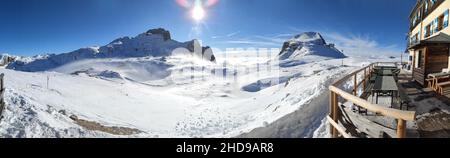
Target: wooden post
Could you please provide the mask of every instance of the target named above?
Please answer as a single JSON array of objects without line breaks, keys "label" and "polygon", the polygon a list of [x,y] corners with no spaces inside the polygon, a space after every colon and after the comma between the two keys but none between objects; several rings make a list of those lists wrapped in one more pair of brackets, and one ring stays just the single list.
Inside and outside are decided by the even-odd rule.
[{"label": "wooden post", "polygon": [[[330,108],[329,106],[330,111],[330,115],[328,115],[332,118],[334,118],[334,96],[333,98],[334,92],[330,90],[330,95],[329,93],[330,100],[329,104]],[[330,124],[330,130],[329,130],[331,135],[333,136],[333,132],[334,128],[333,125]]]},{"label": "wooden post", "polygon": [[0,74],[0,90],[3,91],[4,87],[4,79],[3,81],[4,77],[4,74]]},{"label": "wooden post", "polygon": [[354,96],[357,96],[357,87],[358,89],[357,85],[358,87],[357,82],[357,74],[358,74],[357,72],[354,76],[354,89],[353,90],[354,94],[353,92]]},{"label": "wooden post", "polygon": [[[331,116],[333,120],[337,123],[338,123],[339,117],[338,97],[338,95],[336,93],[332,92],[330,94],[330,98],[331,112]],[[330,131],[333,139],[334,138],[338,138],[339,133],[338,132],[336,128],[334,126],[330,125]]]},{"label": "wooden post", "polygon": [[405,138],[406,136],[406,121],[401,119],[398,119],[397,130],[397,134],[398,138]]},{"label": "wooden post", "polygon": [[364,75],[363,86],[363,90],[366,90],[367,77],[367,73],[366,69],[368,68],[365,68],[364,71]]}]

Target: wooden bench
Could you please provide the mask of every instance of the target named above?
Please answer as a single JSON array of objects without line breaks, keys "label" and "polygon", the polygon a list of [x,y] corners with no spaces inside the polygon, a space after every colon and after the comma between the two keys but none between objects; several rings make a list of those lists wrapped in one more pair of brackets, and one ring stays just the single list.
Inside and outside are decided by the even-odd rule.
[{"label": "wooden bench", "polygon": [[434,82],[434,79],[432,78],[428,78],[430,79],[426,79],[427,87],[433,89],[434,91],[434,84],[433,86]]},{"label": "wooden bench", "polygon": [[376,77],[376,75],[372,75],[372,77],[370,79],[370,83],[375,83],[377,75]]},{"label": "wooden bench", "polygon": [[437,85],[437,93],[441,95],[444,95],[450,92],[450,81],[445,82],[439,83]]},{"label": "wooden bench", "polygon": [[[367,88],[363,90],[365,91],[361,94],[360,98],[367,100],[368,100],[368,99],[372,94],[372,90],[374,86],[374,84],[369,82],[366,87]],[[359,106],[357,106],[358,108],[358,112],[361,114],[366,114],[366,115],[368,114],[368,110],[366,109],[364,109]]]}]

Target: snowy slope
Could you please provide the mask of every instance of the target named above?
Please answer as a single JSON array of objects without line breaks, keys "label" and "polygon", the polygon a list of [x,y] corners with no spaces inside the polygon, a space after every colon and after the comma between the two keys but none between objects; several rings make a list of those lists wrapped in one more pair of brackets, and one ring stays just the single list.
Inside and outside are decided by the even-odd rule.
[{"label": "snowy slope", "polygon": [[[294,112],[305,118],[301,124],[311,124],[311,129],[303,129],[298,137],[326,136],[326,121],[321,122],[328,110],[328,105],[318,105],[315,110],[302,111],[303,107],[327,91],[328,85],[342,75],[379,59],[355,58],[336,58],[311,52],[300,57],[281,59],[275,54],[276,58],[237,53],[223,57],[218,56],[215,62],[210,62],[189,54],[177,54],[157,56],[114,58],[97,58],[72,61],[56,67],[48,66],[45,72],[26,72],[0,68],[0,73],[5,73],[6,94],[5,92],[6,109],[0,122],[0,137],[235,137],[259,127],[263,128],[285,116]],[[77,119],[95,122],[104,127],[119,127],[138,130],[137,133],[121,135],[84,126]],[[313,36],[297,36],[296,41],[313,48],[324,43],[317,34]],[[159,40],[170,39],[163,32]],[[100,48],[89,48],[94,52],[102,52]],[[39,61],[50,61],[49,57]],[[116,45],[122,45],[116,41]]]},{"label": "snowy slope", "polygon": [[170,34],[167,30],[160,28],[158,29],[153,29],[132,38],[128,37],[119,38],[104,46],[100,47],[94,47],[84,48],[71,52],[57,55],[53,54],[49,55],[32,57],[32,58],[17,59],[17,61],[12,63],[7,66],[8,69],[31,72],[45,71],[59,67],[63,65],[82,60],[89,59],[118,58],[122,58],[145,57],[149,56],[154,57],[158,57],[169,56],[175,54],[187,54],[194,55],[209,61],[216,61],[212,51],[209,47],[202,47],[198,40],[194,40],[182,43],[171,39]]},{"label": "snowy slope", "polygon": [[[212,76],[208,76],[203,80],[184,83],[175,81],[185,81],[190,75],[179,75],[166,77],[175,83],[167,82],[161,86],[155,86],[157,81],[137,82],[126,80],[112,80],[82,75],[73,75],[53,72],[32,73],[15,71],[3,69],[0,72],[5,73],[7,86],[6,95],[7,109],[3,119],[0,124],[0,135],[15,137],[116,137],[106,133],[90,131],[82,128],[69,119],[69,115],[75,115],[82,119],[95,121],[107,126],[114,126],[134,128],[144,132],[131,136],[146,137],[230,137],[274,121],[281,117],[294,111],[326,89],[325,85],[336,75],[350,69],[346,67],[339,68],[324,62],[307,64],[300,67],[284,69],[282,73],[282,77],[291,78],[289,82],[263,89],[257,92],[247,92],[241,87],[264,80],[276,77],[268,72],[261,72],[258,79],[257,74],[247,74],[240,77],[236,80]],[[171,68],[181,67],[190,62],[182,58],[168,58],[168,62],[173,64]],[[123,76],[138,78],[140,76],[124,74]],[[50,79],[49,87],[46,86],[47,75]],[[159,59],[149,59],[149,62],[154,62]],[[62,109],[67,115],[59,113]]]}]

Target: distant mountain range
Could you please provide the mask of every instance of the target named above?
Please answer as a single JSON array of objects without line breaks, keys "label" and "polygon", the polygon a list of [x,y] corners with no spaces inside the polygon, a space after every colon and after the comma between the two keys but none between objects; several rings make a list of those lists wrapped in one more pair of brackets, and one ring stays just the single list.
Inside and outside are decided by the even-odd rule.
[{"label": "distant mountain range", "polygon": [[118,58],[122,58],[145,57],[149,56],[156,57],[161,57],[173,55],[175,49],[177,53],[183,53],[197,56],[206,60],[213,62],[216,60],[211,48],[209,47],[202,47],[198,40],[194,40],[186,42],[179,42],[171,38],[170,32],[162,28],[149,30],[135,37],[125,37],[117,39],[107,45],[100,47],[96,47],[82,48],[72,52],[55,55],[57,54],[44,55],[26,58],[20,57],[12,57],[17,59],[6,67],[10,69],[29,72],[44,71],[59,67],[66,64],[86,59]]}]

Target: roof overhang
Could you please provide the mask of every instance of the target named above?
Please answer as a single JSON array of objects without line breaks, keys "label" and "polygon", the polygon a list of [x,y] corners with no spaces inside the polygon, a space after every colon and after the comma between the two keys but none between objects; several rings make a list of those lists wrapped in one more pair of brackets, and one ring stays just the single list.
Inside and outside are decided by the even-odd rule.
[{"label": "roof overhang", "polygon": [[437,35],[427,39],[421,41],[411,45],[410,46],[408,49],[415,49],[422,46],[429,44],[450,44],[450,36],[442,32]]}]

